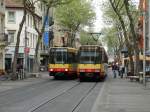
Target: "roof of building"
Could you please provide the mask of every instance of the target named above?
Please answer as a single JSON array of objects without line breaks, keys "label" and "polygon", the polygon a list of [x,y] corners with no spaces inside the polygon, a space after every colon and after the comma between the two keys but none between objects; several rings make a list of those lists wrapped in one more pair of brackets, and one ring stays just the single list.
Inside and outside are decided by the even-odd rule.
[{"label": "roof of building", "polygon": [[6,9],[7,8],[23,8],[23,5],[22,0],[5,0]]}]

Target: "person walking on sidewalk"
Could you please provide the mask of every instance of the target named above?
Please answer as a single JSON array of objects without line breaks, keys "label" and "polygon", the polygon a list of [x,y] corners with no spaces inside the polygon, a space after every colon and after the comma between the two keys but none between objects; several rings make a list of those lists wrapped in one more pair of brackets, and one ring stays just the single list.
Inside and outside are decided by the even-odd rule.
[{"label": "person walking on sidewalk", "polygon": [[124,67],[121,63],[120,65],[119,68],[119,75],[122,79],[123,77],[124,71]]},{"label": "person walking on sidewalk", "polygon": [[118,68],[116,64],[114,63],[113,62],[112,68],[113,74],[115,79],[117,76],[117,70]]}]

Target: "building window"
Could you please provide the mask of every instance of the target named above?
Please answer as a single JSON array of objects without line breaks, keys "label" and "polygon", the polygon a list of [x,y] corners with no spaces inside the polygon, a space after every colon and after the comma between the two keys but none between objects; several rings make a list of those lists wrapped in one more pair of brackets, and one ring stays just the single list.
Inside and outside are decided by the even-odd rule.
[{"label": "building window", "polygon": [[9,11],[8,14],[8,22],[11,23],[15,23],[15,12],[11,11]]},{"label": "building window", "polygon": [[33,48],[35,48],[35,36],[37,36],[33,34]]},{"label": "building window", "polygon": [[28,27],[30,24],[30,15],[26,16],[28,17],[27,22],[28,20]]},{"label": "building window", "polygon": [[9,41],[10,43],[14,43],[15,41],[15,31],[8,31]]},{"label": "building window", "polygon": [[30,33],[30,46],[32,49],[32,33]]},{"label": "building window", "polygon": [[32,29],[32,16],[30,14],[30,26]]},{"label": "building window", "polygon": [[27,45],[29,48],[29,42],[30,34],[31,33],[27,32]]},{"label": "building window", "polygon": [[4,33],[4,19],[5,18],[1,17],[1,21],[0,24],[1,24],[0,27],[1,25],[0,32],[0,33]]},{"label": "building window", "polygon": [[3,6],[4,2],[4,0],[1,1],[1,6]]}]

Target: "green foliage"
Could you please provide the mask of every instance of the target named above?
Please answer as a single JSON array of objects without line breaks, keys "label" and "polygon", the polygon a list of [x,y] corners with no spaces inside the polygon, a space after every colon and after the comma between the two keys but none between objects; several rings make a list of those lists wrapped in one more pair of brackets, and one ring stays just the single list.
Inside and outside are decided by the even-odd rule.
[{"label": "green foliage", "polygon": [[[116,12],[113,9],[110,3],[111,0],[108,0],[104,2],[104,6],[106,6],[102,9],[103,11],[103,17],[106,21],[105,22],[110,24],[110,27],[107,29],[103,29],[105,33],[104,40],[106,44],[107,42],[108,50],[113,51],[117,51],[118,53],[117,49],[121,49],[116,46],[117,45],[124,44],[119,42],[125,42],[124,41],[129,37],[126,37],[125,38],[125,34],[123,39],[122,37],[121,40],[122,41],[119,41],[118,36],[117,38],[116,32],[123,32],[122,26],[123,27],[118,17]],[[125,7],[124,0],[112,0],[116,10],[117,10],[118,14],[122,17],[126,30],[126,34],[128,34],[127,36],[131,33],[131,30],[129,21],[126,11]],[[135,5],[132,4],[132,1],[130,4],[130,11],[132,14],[133,19],[134,17],[134,25],[136,25],[138,18],[137,20],[138,15],[138,11],[135,6]],[[122,45],[121,47],[123,47]]]},{"label": "green foliage", "polygon": [[59,5],[67,4],[73,1],[74,0],[38,0],[36,1],[41,1],[42,2],[49,7],[57,7]]},{"label": "green foliage", "polygon": [[107,44],[108,50],[108,52],[112,53],[118,50],[120,44],[119,41],[116,30],[115,28],[111,27],[112,28],[109,28],[105,29],[107,28],[102,29],[103,34],[104,32],[103,42]]},{"label": "green foliage", "polygon": [[86,25],[88,24],[94,19],[95,15],[94,11],[91,8],[90,2],[88,2],[84,0],[76,0],[72,1],[70,4],[62,5],[64,6],[59,6],[56,8],[56,12],[55,14],[57,22],[64,27],[69,29],[73,31],[77,31],[78,30],[80,25]]},{"label": "green foliage", "polygon": [[80,34],[80,41],[82,45],[88,45],[86,44],[93,45],[97,44],[97,42],[93,40],[93,39],[90,34],[87,33],[89,32],[81,31]]},{"label": "green foliage", "polygon": [[[118,36],[118,32],[121,32],[122,31],[121,24],[118,17],[112,8],[111,3],[110,5],[109,1],[105,1],[104,4],[105,7],[103,9],[103,17],[105,21],[108,25],[108,22],[110,26],[107,28],[102,29],[103,34],[104,32],[103,42],[106,43],[106,44],[108,48],[108,52],[112,53],[113,55],[116,51],[117,53],[120,46],[121,43],[120,42],[118,38],[119,38]],[[126,18],[124,11],[125,12],[123,5],[123,2],[122,1],[118,2],[120,0],[116,0],[118,1],[114,1],[118,3],[118,8],[122,10],[119,11],[123,14],[121,15],[124,16],[124,20],[127,21],[125,20]],[[126,27],[128,24],[129,23],[126,23]]]}]

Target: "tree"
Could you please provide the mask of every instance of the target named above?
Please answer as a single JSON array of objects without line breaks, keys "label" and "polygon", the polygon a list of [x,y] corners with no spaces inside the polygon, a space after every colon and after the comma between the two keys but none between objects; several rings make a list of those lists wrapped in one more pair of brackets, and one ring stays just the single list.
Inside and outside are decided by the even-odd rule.
[{"label": "tree", "polygon": [[[124,0],[109,0],[110,6],[112,6],[108,8],[111,9],[113,9],[113,13],[111,15],[109,12],[108,17],[109,17],[113,20],[115,16],[115,23],[114,21],[115,25],[117,21],[117,25],[119,22],[119,25],[118,25],[121,30],[122,31],[126,47],[128,48],[128,53],[130,60],[130,64],[131,72],[134,73],[134,68],[133,57],[134,51],[133,47],[134,48],[133,44],[134,42],[134,38],[132,34],[133,32],[131,30],[131,19],[128,18],[127,10],[126,9]],[[131,13],[134,8],[131,7],[131,4],[130,6],[130,10],[131,8],[130,13]],[[134,23],[132,24],[135,24],[135,20]]]},{"label": "tree", "polygon": [[[128,35],[128,20],[125,18],[127,18],[125,12],[124,5],[122,4],[123,2],[118,0],[114,1],[114,0],[113,1],[109,0],[110,1],[107,1],[102,5],[105,6],[103,10],[104,14],[102,15],[104,15],[104,19],[106,20],[105,22],[110,24],[110,26],[107,31],[105,27],[105,29],[103,29],[102,33],[103,31],[105,35],[104,40],[105,41],[107,42],[108,48],[112,49],[111,50],[111,53],[113,50],[115,57],[116,55],[119,62],[120,60],[120,55],[121,51],[126,44],[127,47],[128,45],[130,49],[132,48],[129,44],[129,39],[130,39]],[[106,4],[108,5],[105,5]],[[132,58],[132,55],[131,56]]]},{"label": "tree", "polygon": [[104,34],[103,40],[105,44],[106,42],[107,44],[109,54],[114,54],[114,56],[118,56],[116,58],[119,62],[120,60],[120,53],[123,47],[124,43],[124,42],[121,35],[120,34],[115,27],[111,27],[109,28],[105,29],[107,28],[102,29],[102,31]]},{"label": "tree", "polygon": [[[31,11],[31,13],[33,17],[34,25],[35,29],[38,33],[38,40],[36,46],[34,58],[34,64],[33,68],[34,66],[33,70],[34,72],[38,72],[39,70],[39,60],[38,56],[39,52],[38,53],[39,49],[39,46],[41,42],[43,36],[45,24],[45,21],[42,22],[42,26],[41,29],[39,29],[36,23],[37,22],[36,17],[36,13],[35,11]],[[37,0],[38,3],[39,1],[44,4],[46,5],[46,10],[45,17],[49,16],[49,12],[50,8],[59,6],[62,5],[60,6],[71,3],[73,0]],[[36,1],[32,2],[33,7],[34,6],[36,2],[34,2]]]},{"label": "tree", "polygon": [[86,44],[91,45],[89,44],[93,45],[96,44],[94,45],[98,44],[98,42],[94,40],[91,36],[92,35],[88,33],[90,32],[82,31],[80,33],[80,41],[82,45],[88,45]]},{"label": "tree", "polygon": [[[17,68],[16,69],[17,65],[16,67],[17,63],[18,55],[20,40],[20,35],[24,24],[26,20],[26,16],[27,12],[33,15],[34,22],[35,28],[39,35],[39,37],[36,45],[35,56],[35,61],[36,59],[34,66],[34,68],[37,64],[38,65],[37,56],[39,47],[42,37],[42,35],[44,31],[44,23],[43,21],[42,29],[38,29],[36,22],[37,21],[36,18],[36,14],[34,8],[35,10],[35,4],[39,2],[45,3],[44,4],[47,6],[46,17],[49,13],[49,9],[52,7],[57,7],[55,6],[66,4],[71,2],[73,0],[13,0],[14,2],[18,2],[22,4],[23,6],[23,10],[24,14],[21,22],[19,26],[19,29],[17,35],[17,40],[15,48],[14,57],[12,67],[12,80],[16,80],[17,78],[16,70]],[[38,70],[38,67],[36,67],[37,69],[35,70]]]},{"label": "tree", "polygon": [[20,40],[20,37],[22,29],[26,19],[27,9],[29,9],[28,6],[28,0],[24,0],[20,1],[15,1],[17,2],[21,2],[19,3],[23,5],[23,12],[24,12],[21,23],[19,25],[19,29],[17,35],[17,40],[15,48],[14,57],[12,67],[12,77],[11,75],[12,80],[16,80],[17,78],[17,74],[16,73],[17,65],[16,67],[17,63],[18,55]]},{"label": "tree", "polygon": [[60,7],[56,8],[56,16],[55,14],[56,20],[60,26],[61,26],[68,29],[70,32],[69,38],[71,38],[71,43],[67,46],[72,46],[73,48],[73,42],[75,38],[75,34],[79,29],[80,27],[88,24],[94,19],[95,15],[94,11],[91,9],[91,5],[90,2],[88,2],[84,0],[76,0],[70,3],[71,4],[64,5]]},{"label": "tree", "polygon": [[139,41],[137,34],[135,30],[135,24],[133,19],[133,15],[130,13],[132,12],[130,7],[129,0],[124,0],[125,9],[128,17],[129,18],[130,26],[131,33],[133,41],[134,45],[133,43],[135,54],[135,61],[136,59],[135,63],[136,67],[135,65],[135,74],[138,74],[139,70],[138,72],[139,69],[139,65],[138,67],[139,63],[139,53],[140,51],[138,45],[139,45],[138,41],[139,43],[138,39]]}]

